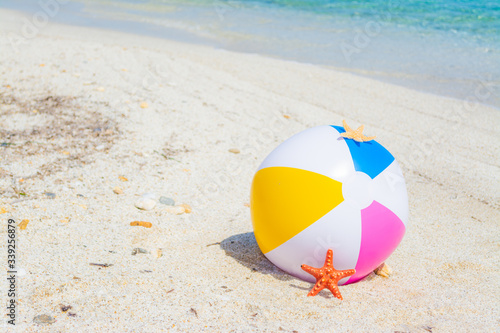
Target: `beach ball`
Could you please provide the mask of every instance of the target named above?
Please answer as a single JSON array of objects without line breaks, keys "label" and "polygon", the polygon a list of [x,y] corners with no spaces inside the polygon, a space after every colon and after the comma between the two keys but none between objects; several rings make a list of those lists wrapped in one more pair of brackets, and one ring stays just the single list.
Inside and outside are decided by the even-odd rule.
[{"label": "beach ball", "polygon": [[333,249],[333,266],[338,270],[355,269],[355,274],[340,281],[339,285],[357,282],[365,277],[386,260],[401,242],[408,222],[408,198],[403,174],[393,155],[376,141],[359,142],[343,137],[344,127],[325,125],[304,130],[283,142],[264,159],[254,176],[251,188],[251,214],[255,238],[262,252],[271,262],[284,271],[303,280],[315,282],[315,278],[301,269],[302,264],[322,268],[328,249]]}]

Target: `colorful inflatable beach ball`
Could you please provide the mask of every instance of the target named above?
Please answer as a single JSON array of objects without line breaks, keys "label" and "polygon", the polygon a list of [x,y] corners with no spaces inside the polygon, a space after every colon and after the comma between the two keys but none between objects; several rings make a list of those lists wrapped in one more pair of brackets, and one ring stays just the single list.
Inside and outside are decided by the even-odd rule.
[{"label": "colorful inflatable beach ball", "polygon": [[360,142],[340,136],[346,131],[341,126],[319,126],[301,132],[288,139],[271,152],[259,167],[254,177],[251,190],[251,210],[254,233],[259,247],[269,260],[284,271],[306,281],[316,282],[312,276],[301,269],[302,263],[314,267],[322,267],[328,249],[333,249],[333,266],[338,270],[355,269],[355,274],[342,280],[339,284],[353,283],[365,277],[388,258],[402,240],[408,220],[408,201],[405,181],[397,161],[384,147],[375,141]]}]

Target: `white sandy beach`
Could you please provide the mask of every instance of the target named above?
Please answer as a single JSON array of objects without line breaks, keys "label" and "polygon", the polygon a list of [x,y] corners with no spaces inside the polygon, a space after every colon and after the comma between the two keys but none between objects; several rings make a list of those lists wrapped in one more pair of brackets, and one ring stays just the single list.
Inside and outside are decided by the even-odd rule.
[{"label": "white sandy beach", "polygon": [[[432,95],[317,66],[122,33],[50,23],[35,36],[12,48],[12,36],[22,35],[22,14],[0,9],[0,141],[15,144],[0,146],[0,212],[1,266],[6,262],[7,219],[30,220],[25,230],[18,230],[18,264],[27,274],[18,277],[19,307],[16,329],[21,332],[153,332],[169,331],[252,332],[491,332],[499,330],[500,116],[499,110],[482,105]],[[364,123],[366,135],[373,135],[398,159],[406,178],[410,208],[410,227],[396,252],[386,261],[395,272],[388,278],[373,275],[358,283],[339,288],[345,300],[339,301],[326,290],[315,297],[306,296],[312,285],[279,271],[261,254],[253,235],[248,203],[251,180],[260,162],[281,142],[299,131],[316,125],[341,124],[344,118],[354,127]],[[192,206],[191,214],[173,215],[160,203],[151,211],[138,210],[133,204],[146,191]],[[43,313],[52,316],[56,322],[40,326],[32,320]],[[152,222],[152,229],[129,226],[132,221]],[[131,255],[136,247],[151,253]],[[485,93],[480,86],[471,99]],[[89,263],[113,264],[109,267],[93,266]],[[114,194],[113,188],[120,187],[124,194]],[[62,313],[60,304],[73,307]],[[7,299],[6,291],[1,293],[3,305]],[[52,200],[45,192],[57,195]],[[228,152],[235,147],[240,154]]]}]

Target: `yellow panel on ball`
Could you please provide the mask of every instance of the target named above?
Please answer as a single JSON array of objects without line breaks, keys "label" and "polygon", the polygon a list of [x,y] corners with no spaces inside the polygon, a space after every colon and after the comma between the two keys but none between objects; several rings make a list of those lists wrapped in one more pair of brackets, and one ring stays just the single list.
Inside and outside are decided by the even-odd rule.
[{"label": "yellow panel on ball", "polygon": [[285,167],[270,167],[259,170],[255,175],[251,190],[251,207],[254,232],[258,244],[263,253],[267,253],[290,239],[315,222],[334,208],[344,200],[342,194],[342,184],[326,176],[313,172],[301,169]]}]

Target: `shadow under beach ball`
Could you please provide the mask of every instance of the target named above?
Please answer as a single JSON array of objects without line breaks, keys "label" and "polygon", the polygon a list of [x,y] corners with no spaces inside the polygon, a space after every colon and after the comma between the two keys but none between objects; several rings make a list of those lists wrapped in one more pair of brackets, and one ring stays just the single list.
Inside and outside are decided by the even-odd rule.
[{"label": "shadow under beach ball", "polygon": [[253,232],[249,232],[231,236],[225,239],[220,243],[220,247],[225,251],[226,255],[233,257],[236,261],[249,269],[253,272],[258,272],[264,274],[269,274],[279,280],[286,281],[295,279],[294,277],[289,275],[270,262],[263,254],[258,246]]}]

